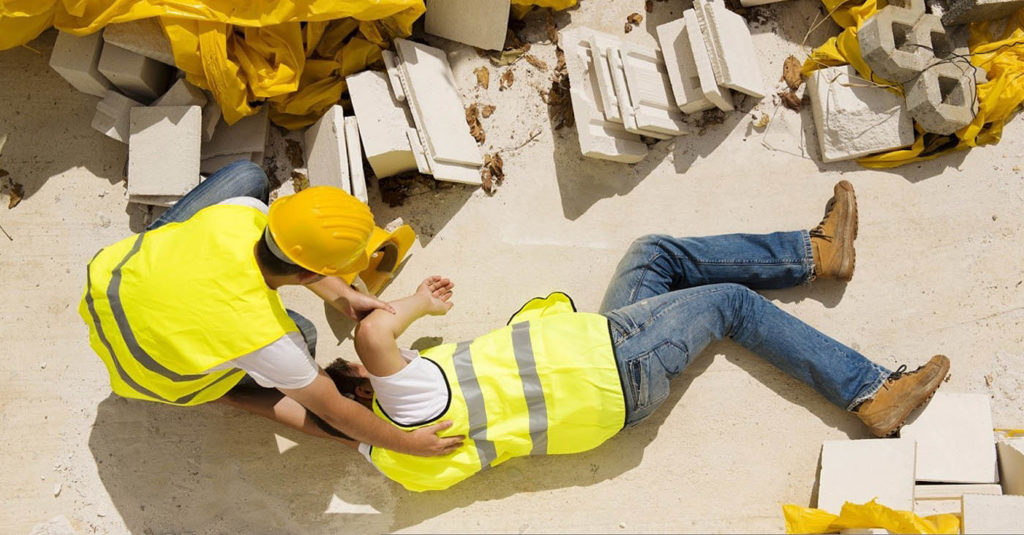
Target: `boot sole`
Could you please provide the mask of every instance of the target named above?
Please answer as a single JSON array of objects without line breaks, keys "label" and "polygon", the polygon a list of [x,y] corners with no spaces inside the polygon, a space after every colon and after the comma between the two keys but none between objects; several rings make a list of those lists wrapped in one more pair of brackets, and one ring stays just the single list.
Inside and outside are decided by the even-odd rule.
[{"label": "boot sole", "polygon": [[[842,260],[837,274],[836,279],[842,281],[851,281],[855,267],[855,250],[853,242],[857,237],[859,223],[856,196],[852,184],[845,180],[840,182],[836,185],[849,192],[849,196],[842,196],[846,200],[845,209],[848,214],[852,213],[853,217],[852,232],[847,240],[847,229],[839,226],[836,230],[837,235],[836,239],[841,241],[844,245],[842,252]],[[836,195],[837,200],[840,197]]]}]

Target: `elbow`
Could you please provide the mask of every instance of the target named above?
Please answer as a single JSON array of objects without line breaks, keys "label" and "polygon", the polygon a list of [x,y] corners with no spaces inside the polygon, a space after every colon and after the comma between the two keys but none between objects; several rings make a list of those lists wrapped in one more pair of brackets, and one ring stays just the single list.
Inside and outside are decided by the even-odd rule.
[{"label": "elbow", "polygon": [[386,332],[386,327],[376,318],[377,314],[371,314],[356,325],[353,342],[357,353],[361,356],[372,350],[378,345],[381,338]]}]

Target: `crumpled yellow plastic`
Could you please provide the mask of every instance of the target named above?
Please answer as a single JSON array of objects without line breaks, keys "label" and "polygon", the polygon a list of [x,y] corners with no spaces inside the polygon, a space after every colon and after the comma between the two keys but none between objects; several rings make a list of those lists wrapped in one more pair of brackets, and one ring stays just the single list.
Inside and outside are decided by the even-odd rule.
[{"label": "crumpled yellow plastic", "polygon": [[792,534],[807,534],[836,533],[843,529],[860,528],[884,528],[894,533],[913,534],[958,534],[960,530],[960,520],[956,515],[944,514],[920,517],[909,511],[900,511],[889,508],[873,500],[864,504],[845,503],[838,516],[823,510],[792,505],[782,505],[786,526],[786,532]]},{"label": "crumpled yellow plastic", "polygon": [[[998,24],[986,21],[969,24],[969,46],[972,65],[986,69],[988,81],[977,86],[979,109],[973,121],[953,135],[941,135],[924,132],[918,127],[914,144],[909,147],[861,158],[857,162],[867,168],[889,168],[932,159],[950,151],[967,149],[976,146],[998,142],[1005,124],[1024,102],[1024,9],[1008,18],[1002,31],[997,33]],[[848,64],[852,65],[864,79],[885,85],[899,92],[900,88],[874,76],[861,56],[856,31],[864,21],[887,4],[883,1],[869,0],[857,5],[844,4],[844,0],[821,0],[835,22],[844,28],[842,32],[813,51],[804,63],[802,73],[806,76],[819,68]]]}]

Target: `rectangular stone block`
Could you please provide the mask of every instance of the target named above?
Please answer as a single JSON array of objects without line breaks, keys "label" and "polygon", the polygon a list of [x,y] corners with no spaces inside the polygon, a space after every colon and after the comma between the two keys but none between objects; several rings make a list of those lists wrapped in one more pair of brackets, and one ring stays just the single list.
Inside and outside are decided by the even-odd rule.
[{"label": "rectangular stone block", "polygon": [[307,177],[311,186],[326,185],[336,187],[351,193],[351,186],[343,109],[340,105],[333,105],[318,121],[308,128],[305,134]]},{"label": "rectangular stone block", "polygon": [[1009,17],[1019,10],[1024,8],[1024,0],[950,0],[947,5],[947,9],[942,16],[942,24],[949,26],[989,20],[1001,19]]},{"label": "rectangular stone block", "polygon": [[368,70],[346,77],[349,93],[355,115],[358,120],[360,135],[367,159],[376,176],[382,178],[417,169],[416,158],[406,132],[412,125],[412,120],[406,108],[395,99],[389,86],[388,79],[383,73]]},{"label": "rectangular stone block", "polygon": [[606,119],[615,123],[624,124],[624,119],[620,110],[620,104],[625,105],[629,104],[619,102],[608,58],[609,48],[617,49],[621,44],[621,40],[603,33],[589,30],[581,30],[581,35],[589,35],[589,54],[593,56],[589,66],[595,71],[594,97],[599,110],[603,112]]},{"label": "rectangular stone block", "polygon": [[171,66],[175,66],[171,44],[157,18],[148,18],[129,22],[110,24],[106,26],[103,36],[104,41],[149,58]]},{"label": "rectangular stone block", "polygon": [[900,433],[901,437],[917,441],[917,464],[916,477],[918,481],[961,483],[993,483],[997,481],[996,453],[989,397],[983,394],[949,393],[937,392],[927,405],[911,414]]},{"label": "rectangular stone block", "polygon": [[406,130],[407,138],[412,149],[418,171],[423,174],[432,174],[430,163],[425,155],[418,131],[415,128],[411,127]]},{"label": "rectangular stone block", "polygon": [[975,494],[998,495],[1003,494],[1002,487],[998,484],[919,484],[915,486],[915,499],[932,499],[937,500],[954,499],[958,499],[965,494]]},{"label": "rectangular stone block", "polygon": [[750,32],[743,17],[727,9],[721,0],[695,0],[694,7],[700,29],[710,56],[715,74],[719,85],[759,98],[765,96],[765,85],[762,78],[756,52]]},{"label": "rectangular stone block", "polygon": [[818,508],[838,515],[844,502],[865,503],[875,498],[882,504],[894,509],[907,511],[912,510],[914,503],[914,481],[915,449],[913,440],[896,439],[855,440],[825,441],[822,446],[820,479],[818,497]]},{"label": "rectangular stone block", "polygon": [[657,33],[675,101],[680,110],[685,113],[691,113],[714,107],[714,104],[703,93],[694,55],[689,38],[689,30],[686,25],[685,17],[657,26]]},{"label": "rectangular stone block", "polygon": [[264,107],[256,114],[245,117],[232,125],[228,125],[221,119],[210,141],[202,143],[202,159],[221,155],[261,152],[265,150],[269,127],[268,112]]},{"label": "rectangular stone block", "polygon": [[1024,495],[1024,437],[1002,438],[997,443],[998,460],[1000,468],[1000,476],[1004,493],[1014,495]]},{"label": "rectangular stone block", "polygon": [[356,117],[353,116],[344,118],[345,137],[347,149],[349,172],[351,180],[351,194],[366,204],[368,201],[366,179],[363,166],[362,149],[361,150],[359,124]]},{"label": "rectangular stone block", "polygon": [[163,95],[153,102],[152,106],[197,106],[204,107],[207,103],[207,99],[202,90],[192,85],[184,79],[178,79]]},{"label": "rectangular stone block", "polygon": [[382,50],[381,52],[383,61],[385,65],[388,78],[389,78],[391,91],[395,99],[401,102],[405,102],[406,98],[398,66],[398,59],[396,54],[389,50]]},{"label": "rectangular stone block", "polygon": [[197,106],[181,106],[177,107],[136,107],[131,110],[131,133],[129,145],[127,192],[130,200],[134,202],[145,196],[183,196],[200,183],[201,108]]},{"label": "rectangular stone block", "polygon": [[635,112],[635,119],[639,128],[646,131],[653,131],[672,136],[686,134],[686,127],[682,115],[672,93],[670,81],[663,57],[656,49],[638,46],[632,43],[623,43],[620,52],[631,104]]},{"label": "rectangular stone block", "polygon": [[229,164],[241,160],[253,160],[253,153],[243,153],[241,154],[234,154],[215,156],[201,160],[200,165],[200,173],[206,175],[212,174]]},{"label": "rectangular stone block", "polygon": [[967,494],[963,498],[963,534],[1019,534],[1024,530],[1024,496],[1014,496],[1010,495],[998,496],[974,495]]},{"label": "rectangular stone block", "polygon": [[506,36],[510,11],[510,0],[425,0],[426,9],[424,29],[427,33],[487,50],[499,50],[503,48]]},{"label": "rectangular stone block", "polygon": [[92,127],[107,136],[123,143],[128,143],[130,134],[130,113],[132,108],[145,106],[144,105],[121,94],[114,90],[108,90],[103,99],[96,104],[96,113],[92,122]]},{"label": "rectangular stone block", "polygon": [[872,85],[860,78],[855,69],[848,66],[820,69],[814,72],[807,80],[807,91],[811,99],[812,111],[823,161],[830,162],[852,159],[874,153],[908,146],[914,142],[915,134],[913,123],[901,97],[880,87]]},{"label": "rectangular stone block", "polygon": [[105,97],[107,90],[113,86],[108,79],[99,71],[98,67],[103,47],[102,32],[97,32],[87,36],[80,37],[64,32],[59,32],[50,57],[49,64],[58,74],[79,91],[100,97]]},{"label": "rectangular stone block", "polygon": [[914,506],[914,513],[920,517],[942,514],[952,514],[958,516],[962,516],[962,498],[954,499],[915,499]]},{"label": "rectangular stone block", "polygon": [[699,30],[700,26],[694,9],[684,10],[683,17],[688,30],[686,34],[690,42],[690,49],[693,53],[701,89],[705,97],[721,110],[726,111],[732,111],[734,107],[730,90],[720,86],[715,75],[711,58],[702,34]]},{"label": "rectangular stone block", "polygon": [[[637,110],[633,105],[633,101],[629,90],[629,86],[626,80],[625,68],[619,44],[605,49],[621,116],[623,120],[623,127],[629,132],[658,139],[668,139],[673,135],[650,129],[641,128],[637,118]],[[592,49],[594,44],[592,40]]]},{"label": "rectangular stone block", "polygon": [[171,80],[173,69],[167,65],[111,44],[105,43],[98,67],[101,73],[120,90],[130,96],[144,102],[151,102],[165,92]]}]

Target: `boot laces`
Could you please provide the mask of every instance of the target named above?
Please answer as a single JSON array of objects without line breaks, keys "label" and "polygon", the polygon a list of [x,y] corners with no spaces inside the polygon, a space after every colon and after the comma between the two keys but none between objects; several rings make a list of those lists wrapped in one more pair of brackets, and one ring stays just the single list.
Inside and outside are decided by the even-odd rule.
[{"label": "boot laces", "polygon": [[821,238],[830,241],[834,238],[831,236],[824,233],[824,226],[832,214],[835,204],[835,196],[827,202],[825,214],[818,225],[809,231],[811,237]]},{"label": "boot laces", "polygon": [[893,372],[889,376],[883,385],[884,388],[888,389],[889,385],[902,377],[911,375],[911,374],[915,373],[921,369],[920,367],[911,372],[906,371],[908,367],[905,364],[900,366]]}]

